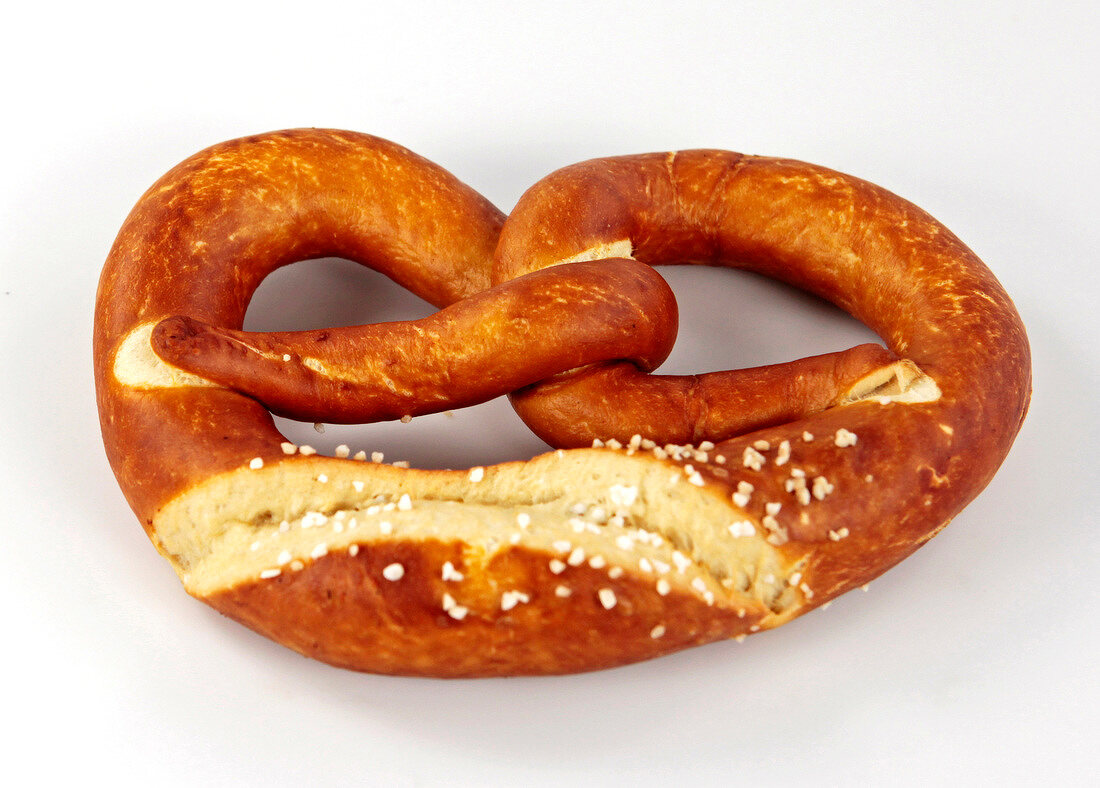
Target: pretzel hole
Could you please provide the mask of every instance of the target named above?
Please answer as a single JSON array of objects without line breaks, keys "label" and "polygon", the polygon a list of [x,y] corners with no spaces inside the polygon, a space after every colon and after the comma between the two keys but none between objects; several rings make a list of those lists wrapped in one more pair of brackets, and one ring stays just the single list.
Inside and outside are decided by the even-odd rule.
[{"label": "pretzel hole", "polygon": [[289,331],[358,325],[367,323],[422,319],[436,311],[433,306],[380,273],[352,261],[340,258],[322,258],[298,262],[278,269],[264,279],[253,295],[245,315],[244,329],[250,331]]},{"label": "pretzel hole", "polygon": [[761,366],[844,349],[868,342],[881,343],[881,339],[864,324],[824,299],[790,285],[749,271],[700,265],[675,265],[658,268],[675,293],[679,307],[680,322],[679,337],[673,352],[659,370],[660,374],[694,374],[719,370]]}]

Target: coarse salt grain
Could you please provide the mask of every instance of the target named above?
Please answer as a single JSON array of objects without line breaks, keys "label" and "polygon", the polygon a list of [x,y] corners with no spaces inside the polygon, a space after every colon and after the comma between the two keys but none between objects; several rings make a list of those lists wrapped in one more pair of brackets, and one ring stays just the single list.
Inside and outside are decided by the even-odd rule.
[{"label": "coarse salt grain", "polygon": [[765,515],[762,519],[762,524],[768,529],[769,533],[767,540],[770,544],[777,546],[787,543],[789,539],[786,529],[781,526],[773,515]]},{"label": "coarse salt grain", "polygon": [[757,450],[750,446],[745,448],[743,455],[743,466],[758,471],[762,469],[765,459]]},{"label": "coarse salt grain", "polygon": [[858,438],[855,434],[843,428],[839,428],[836,432],[834,441],[836,446],[841,447],[848,447],[856,445]]},{"label": "coarse salt grain", "polygon": [[392,582],[400,580],[405,575],[405,569],[403,565],[395,562],[388,565],[381,571],[384,578]]},{"label": "coarse salt grain", "polygon": [[731,523],[728,527],[729,533],[735,538],[755,536],[755,528],[752,522],[747,520],[742,520]]},{"label": "coarse salt grain", "polygon": [[602,588],[598,590],[598,597],[601,604],[606,610],[612,609],[617,603],[617,599],[613,590],[608,588]]},{"label": "coarse salt grain", "polygon": [[465,607],[458,605],[454,598],[449,593],[444,593],[441,600],[442,609],[446,612],[453,618],[460,620],[465,617],[467,610]]},{"label": "coarse salt grain", "polygon": [[485,471],[484,467],[476,466],[469,470],[468,477],[469,481],[475,483],[482,481],[484,477]]},{"label": "coarse salt grain", "polygon": [[609,488],[609,495],[611,503],[618,507],[631,507],[635,502],[638,495],[638,487],[615,484]]},{"label": "coarse salt grain", "polygon": [[813,497],[820,501],[833,492],[835,488],[824,476],[818,476],[813,479],[813,486],[812,491]]},{"label": "coarse salt grain", "polygon": [[257,470],[262,468],[264,464],[262,457],[254,457],[249,463],[250,469]]},{"label": "coarse salt grain", "polygon": [[513,608],[518,604],[523,603],[528,603],[530,599],[529,595],[520,591],[507,591],[502,594],[500,605],[501,610],[507,611]]}]

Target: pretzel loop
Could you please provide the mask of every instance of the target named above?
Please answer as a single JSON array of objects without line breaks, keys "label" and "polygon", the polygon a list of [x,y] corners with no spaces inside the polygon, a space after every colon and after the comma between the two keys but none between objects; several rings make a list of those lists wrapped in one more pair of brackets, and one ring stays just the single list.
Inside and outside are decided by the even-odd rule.
[{"label": "pretzel loop", "polygon": [[[753,183],[754,161],[736,154],[718,151],[692,151],[596,160],[567,167],[548,176],[526,192],[507,221],[495,254],[494,282],[569,260],[597,258],[610,251],[654,265],[687,263],[747,268],[817,291],[836,300],[840,283],[814,289],[810,271],[834,265],[811,252],[833,250],[837,240],[823,244],[811,234],[824,230],[806,225],[804,217],[821,212],[812,195],[802,206],[783,205],[783,197],[762,208],[775,195]],[[895,361],[896,354],[872,343],[844,351],[761,367],[687,376],[655,376],[628,364],[611,364],[576,371],[511,394],[513,406],[530,428],[554,446],[586,446],[596,439],[627,440],[636,433],[661,443],[717,442],[768,426],[794,421],[840,403],[860,380]],[[853,220],[838,194],[839,225]],[[808,169],[791,177],[818,176],[818,170]],[[787,225],[776,219],[781,213],[792,218]],[[840,255],[855,255],[849,247]]]}]

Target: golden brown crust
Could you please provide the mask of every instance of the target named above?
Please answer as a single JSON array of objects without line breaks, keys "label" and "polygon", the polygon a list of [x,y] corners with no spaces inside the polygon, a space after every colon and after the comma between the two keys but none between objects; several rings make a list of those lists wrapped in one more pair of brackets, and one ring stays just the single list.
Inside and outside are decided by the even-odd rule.
[{"label": "golden brown crust", "polygon": [[[343,667],[399,674],[458,676],[557,673],[603,668],[777,626],[885,570],[927,540],[983,488],[1009,448],[1026,410],[1031,377],[1026,337],[1011,303],[983,263],[925,213],[877,187],[812,165],[705,150],[586,162],[553,174],[524,196],[510,220],[440,168],[390,142],[347,132],[297,129],[223,143],[186,160],[148,190],[125,223],[100,278],[95,329],[96,386],[105,446],[123,491],[157,547],[173,563],[189,592],[240,622],[303,653]],[[524,462],[452,472],[408,470],[350,459],[309,456],[287,443],[260,402],[222,385],[249,390],[282,411],[316,419],[421,412],[477,399],[592,360],[630,358],[650,368],[669,350],[675,307],[643,264],[674,261],[736,264],[805,287],[849,310],[883,336],[890,350],[873,347],[672,385],[681,401],[666,420],[631,365],[609,364],[559,377],[516,396],[519,403],[567,396],[544,408],[571,423],[563,444],[619,433],[621,444],[556,452]],[[462,302],[428,321],[404,326],[408,346],[380,363],[405,362],[425,347],[421,330],[458,327],[478,335],[467,372],[423,386],[412,376],[405,399],[375,407],[371,379],[351,358],[380,329],[365,326],[327,338],[239,332],[249,297],[264,276],[279,265],[319,255],[341,255],[376,268],[438,306]],[[497,329],[529,306],[537,326],[552,326],[555,288],[583,289],[592,309],[570,308],[569,333],[535,352],[514,341],[476,396],[467,387],[480,358],[501,351]],[[618,415],[649,414],[653,433],[628,439]],[[696,441],[698,446],[656,446],[657,427]],[[302,380],[279,384],[283,355],[290,355]],[[342,383],[362,386],[350,405],[339,401]],[[580,263],[623,253],[642,262]],[[587,413],[580,403],[594,391],[604,404]],[[650,322],[645,331],[613,326],[618,320]],[[497,291],[486,296],[494,248]],[[601,374],[620,389],[592,387]],[[618,298],[619,312],[598,314]]]}]

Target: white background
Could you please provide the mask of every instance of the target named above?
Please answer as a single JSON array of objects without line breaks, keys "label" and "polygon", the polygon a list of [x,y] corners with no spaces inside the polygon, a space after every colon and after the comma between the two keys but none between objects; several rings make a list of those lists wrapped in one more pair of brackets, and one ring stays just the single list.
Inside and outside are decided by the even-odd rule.
[{"label": "white background", "polygon": [[[955,784],[1088,783],[1098,771],[1097,419],[1098,363],[1098,54],[1100,19],[1092,3],[759,3],[393,3],[269,3],[21,4],[6,12],[0,62],[5,122],[0,128],[0,494],[0,589],[3,769],[15,782],[102,781],[166,785]],[[710,146],[799,158],[860,175],[909,198],[946,223],[987,261],[1015,299],[1033,342],[1035,382],[1033,409],[1012,453],[991,485],[941,536],[872,585],[779,630],[615,671],[566,678],[441,682],[358,675],[311,662],[245,631],[188,597],[129,512],[103,456],[93,396],[90,339],[97,274],[123,218],[144,189],[181,158],[224,138],[291,126],[339,126],[389,137],[440,163],[508,210],[527,186],[556,167],[600,155]],[[666,370],[705,370],[782,360],[853,345],[867,330],[814,299],[729,271],[671,271],[681,302],[681,341]],[[308,425],[287,426],[290,435],[328,449],[345,441],[423,466],[471,464],[528,456],[543,449],[498,401],[457,415],[314,434]],[[353,266],[329,261],[284,270],[263,285],[248,319],[253,328],[350,323],[427,314],[427,307]]]}]

